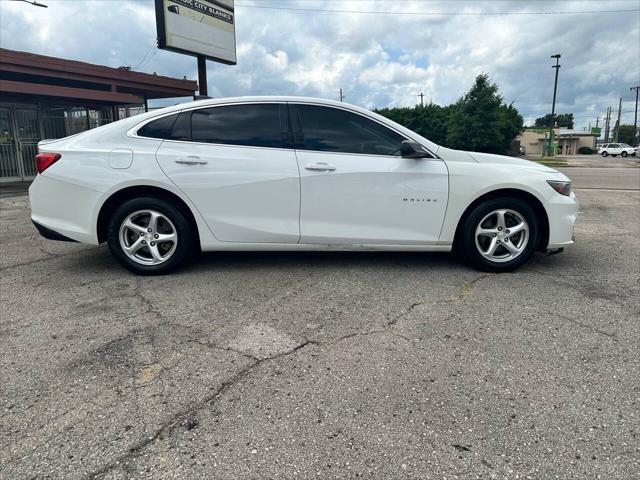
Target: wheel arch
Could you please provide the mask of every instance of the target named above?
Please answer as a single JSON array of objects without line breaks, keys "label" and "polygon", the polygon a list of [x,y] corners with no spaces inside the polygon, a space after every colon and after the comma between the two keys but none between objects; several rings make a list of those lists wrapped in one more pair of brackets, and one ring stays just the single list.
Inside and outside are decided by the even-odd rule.
[{"label": "wheel arch", "polygon": [[455,248],[461,233],[462,227],[466,219],[475,208],[482,203],[488,200],[501,197],[510,197],[520,199],[530,204],[536,214],[540,228],[540,236],[537,250],[544,250],[548,244],[549,238],[549,219],[545,208],[541,201],[534,195],[526,191],[513,188],[503,188],[484,193],[469,204],[461,216],[457,224],[454,239],[454,248]]},{"label": "wheel arch", "polygon": [[191,209],[184,200],[174,193],[166,189],[160,187],[145,185],[137,185],[123,188],[111,194],[102,205],[98,214],[96,227],[98,242],[103,243],[107,238],[107,231],[109,220],[119,205],[129,200],[142,197],[153,197],[169,201],[182,212],[189,223],[195,234],[194,236],[200,248],[200,234],[197,222]]}]

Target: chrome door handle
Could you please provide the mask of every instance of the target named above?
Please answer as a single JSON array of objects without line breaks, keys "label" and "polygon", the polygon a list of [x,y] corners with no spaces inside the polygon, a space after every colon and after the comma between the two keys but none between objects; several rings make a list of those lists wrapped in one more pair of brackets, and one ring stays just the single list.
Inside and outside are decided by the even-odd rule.
[{"label": "chrome door handle", "polygon": [[336,167],[323,162],[317,162],[319,163],[307,164],[306,164],[304,168],[308,170],[321,171],[332,171],[336,170]]},{"label": "chrome door handle", "polygon": [[201,160],[200,157],[194,156],[189,156],[187,157],[180,157],[175,160],[175,163],[183,164],[188,165],[207,164],[207,160]]}]

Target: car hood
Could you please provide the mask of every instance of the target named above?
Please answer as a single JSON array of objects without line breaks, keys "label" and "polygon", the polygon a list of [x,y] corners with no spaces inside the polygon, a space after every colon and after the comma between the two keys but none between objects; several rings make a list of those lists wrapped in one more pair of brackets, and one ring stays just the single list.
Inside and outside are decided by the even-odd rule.
[{"label": "car hood", "polygon": [[465,152],[478,162],[484,164],[491,164],[506,165],[544,172],[551,173],[559,173],[558,171],[538,163],[532,161],[506,156],[475,152]]}]

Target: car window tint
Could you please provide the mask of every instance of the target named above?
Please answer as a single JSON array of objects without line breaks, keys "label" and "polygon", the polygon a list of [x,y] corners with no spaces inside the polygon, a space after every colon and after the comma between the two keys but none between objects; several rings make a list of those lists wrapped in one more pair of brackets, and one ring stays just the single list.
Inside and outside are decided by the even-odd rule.
[{"label": "car window tint", "polygon": [[200,142],[261,147],[283,147],[283,144],[278,104],[256,104],[254,105],[245,105],[223,106],[196,110],[192,112],[191,123],[192,141]]},{"label": "car window tint", "polygon": [[191,140],[191,112],[182,112],[178,117],[172,126],[170,135],[169,139],[174,140],[188,141]]},{"label": "car window tint", "polygon": [[178,116],[177,114],[166,116],[148,123],[138,130],[137,135],[140,136],[152,138],[165,139],[170,137],[170,133],[173,125]]},{"label": "car window tint", "polygon": [[310,150],[333,152],[384,155],[400,155],[400,147],[404,137],[381,125],[360,115],[336,108],[310,105],[298,105],[297,107],[302,125],[304,139],[302,148]]}]

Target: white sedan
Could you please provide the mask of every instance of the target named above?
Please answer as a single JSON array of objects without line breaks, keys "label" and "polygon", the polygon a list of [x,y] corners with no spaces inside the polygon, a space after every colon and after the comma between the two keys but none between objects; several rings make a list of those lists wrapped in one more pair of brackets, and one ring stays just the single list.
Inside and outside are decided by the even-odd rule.
[{"label": "white sedan", "polygon": [[569,179],[564,174],[537,163],[497,155],[453,150],[441,146],[373,112],[344,103],[299,97],[246,97],[193,102],[159,110],[120,121],[64,139],[41,141],[36,159],[38,174],[29,190],[33,222],[45,238],[107,245],[121,265],[141,275],[171,272],[199,251],[258,250],[458,251],[475,267],[489,271],[506,272],[522,265],[537,251],[554,253],[573,243],[573,229],[578,207]]}]

